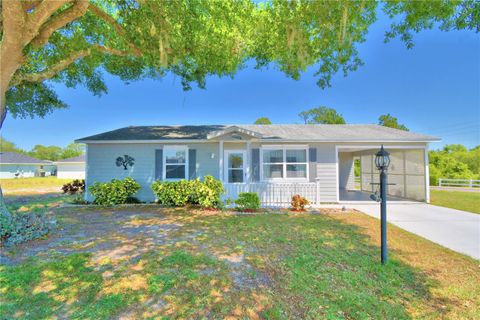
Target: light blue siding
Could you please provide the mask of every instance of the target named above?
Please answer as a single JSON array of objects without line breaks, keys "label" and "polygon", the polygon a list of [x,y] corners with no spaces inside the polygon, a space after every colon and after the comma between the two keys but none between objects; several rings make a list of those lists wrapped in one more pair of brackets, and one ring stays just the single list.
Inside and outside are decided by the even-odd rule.
[{"label": "light blue siding", "polygon": [[[103,144],[88,144],[88,151],[86,156],[87,166],[86,171],[87,177],[86,181],[87,185],[86,199],[92,201],[93,199],[88,192],[88,187],[97,182],[107,182],[113,179],[123,179],[127,177],[132,177],[141,185],[141,189],[136,196],[142,201],[154,201],[154,196],[150,186],[155,179],[155,150],[163,148],[163,144],[134,143],[118,144],[101,143]],[[212,175],[218,179],[218,146],[215,144],[188,144],[188,147],[197,150],[197,167],[198,177],[202,178],[206,175]],[[122,167],[117,167],[115,161],[118,156],[129,155],[135,159],[134,165],[126,170]]]}]

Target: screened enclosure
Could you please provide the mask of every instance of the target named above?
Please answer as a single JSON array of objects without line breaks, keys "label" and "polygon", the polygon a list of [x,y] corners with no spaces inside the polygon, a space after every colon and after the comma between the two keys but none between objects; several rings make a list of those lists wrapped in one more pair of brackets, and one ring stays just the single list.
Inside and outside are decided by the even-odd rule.
[{"label": "screened enclosure", "polygon": [[[389,149],[391,162],[387,172],[388,178],[388,195],[393,197],[419,201],[426,201],[425,156],[425,149]],[[375,150],[364,152],[366,151],[358,152],[361,162],[361,191],[372,193],[378,190],[379,172],[375,166]]]}]

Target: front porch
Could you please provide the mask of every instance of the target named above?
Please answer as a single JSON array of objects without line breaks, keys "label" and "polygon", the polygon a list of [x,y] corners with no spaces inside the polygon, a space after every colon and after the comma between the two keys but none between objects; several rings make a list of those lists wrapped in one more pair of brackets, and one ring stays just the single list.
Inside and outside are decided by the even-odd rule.
[{"label": "front porch", "polygon": [[293,196],[298,194],[306,198],[312,206],[316,206],[320,204],[320,186],[318,182],[296,182],[278,183],[259,182],[255,183],[224,183],[225,190],[226,192],[224,198],[227,199],[236,199],[241,192],[253,192],[257,193],[260,199],[262,206],[267,207],[289,207]]}]

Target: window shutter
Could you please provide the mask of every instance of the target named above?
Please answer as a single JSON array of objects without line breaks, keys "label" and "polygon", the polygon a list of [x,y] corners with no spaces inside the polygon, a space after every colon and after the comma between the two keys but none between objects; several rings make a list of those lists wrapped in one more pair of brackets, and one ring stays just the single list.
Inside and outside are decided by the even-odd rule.
[{"label": "window shutter", "polygon": [[253,148],[251,151],[251,181],[256,182],[260,181],[260,150],[257,148]]},{"label": "window shutter", "polygon": [[162,180],[163,160],[163,151],[162,149],[158,149],[156,150],[155,151],[155,180]]},{"label": "window shutter", "polygon": [[192,180],[196,178],[197,178],[196,165],[196,150],[194,149],[189,149],[188,159],[189,163],[188,168],[189,179]]},{"label": "window shutter", "polygon": [[314,182],[316,181],[317,173],[317,149],[315,148],[309,148],[309,180],[310,182]]}]

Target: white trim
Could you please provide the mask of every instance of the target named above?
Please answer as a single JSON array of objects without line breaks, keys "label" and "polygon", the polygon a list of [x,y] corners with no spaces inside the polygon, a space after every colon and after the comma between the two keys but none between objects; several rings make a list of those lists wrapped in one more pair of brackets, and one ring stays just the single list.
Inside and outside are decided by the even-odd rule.
[{"label": "white trim", "polygon": [[426,203],[430,203],[430,195],[429,170],[429,151],[428,144],[424,150],[424,156],[425,176],[425,192]]},{"label": "white trim", "polygon": [[85,164],[85,161],[81,162],[54,162],[53,164],[57,165],[58,164]]},{"label": "white trim", "polygon": [[335,149],[335,162],[336,168],[335,166],[336,174],[336,202],[340,202],[339,191],[339,156],[338,147],[336,144]]},{"label": "white trim", "polygon": [[[164,146],[163,148],[162,171],[162,181],[176,181],[184,179],[188,180],[189,178],[189,149],[187,145],[170,145],[168,146]],[[181,150],[185,152],[185,163],[183,164],[173,163],[168,165],[184,165],[185,167],[185,174],[184,178],[167,179],[166,176],[166,169],[167,165],[166,161],[167,158],[166,151],[170,149],[171,150]]]},{"label": "white trim", "polygon": [[[273,142],[278,143],[290,142],[301,143],[353,143],[357,142],[362,143],[378,143],[382,144],[389,143],[423,143],[438,142],[442,139],[406,140],[397,140],[393,139],[383,140],[375,140],[353,139],[283,139],[259,139],[257,140],[263,143]],[[76,143],[106,144],[125,143],[151,143],[153,144],[158,143],[167,144],[190,143],[215,143],[219,140],[197,139],[178,139],[174,140],[170,139],[142,140],[83,140],[75,140]],[[234,140],[227,142],[233,142]]]},{"label": "white trim", "polygon": [[[89,172],[88,167],[89,169],[88,162],[88,145],[85,145],[85,179],[84,177],[85,185],[84,200],[87,201],[88,201],[88,188],[89,190],[88,179]],[[58,176],[58,167],[57,169],[57,178]]]},{"label": "white trim", "polygon": [[[387,149],[424,149],[429,147],[426,145],[384,145],[384,148]],[[381,146],[369,145],[337,145],[335,146],[339,149],[352,148],[360,148],[379,149],[380,147]]]},{"label": "white trim", "polygon": [[225,142],[221,141],[219,143],[219,180],[222,182],[224,182],[223,176],[223,172],[224,154],[224,143]]},{"label": "white trim", "polygon": [[232,153],[241,153],[243,158],[242,165],[243,165],[242,172],[243,176],[242,179],[243,181],[238,183],[243,183],[243,184],[247,183],[247,175],[246,168],[248,167],[246,161],[247,163],[247,151],[243,149],[229,149],[224,151],[224,155],[226,160],[224,162],[224,173],[225,183],[234,184],[234,182],[229,182],[228,179],[228,171],[230,168],[228,167],[229,163],[228,164],[229,155]]},{"label": "white trim", "polygon": [[0,163],[0,165],[22,165],[26,166],[33,165],[39,165],[48,166],[55,165],[55,163],[51,162],[53,163]]},{"label": "white trim", "polygon": [[252,130],[246,129],[236,126],[230,126],[228,128],[210,133],[211,134],[207,134],[207,138],[208,140],[220,137],[224,135],[235,133],[238,133],[247,135],[256,138],[261,138],[263,135],[257,132]]},{"label": "white trim", "polygon": [[[260,155],[260,182],[266,182],[273,183],[278,182],[282,183],[289,182],[309,182],[309,145],[261,145],[259,149]],[[264,163],[263,158],[263,150],[273,150],[275,149],[281,149],[283,152],[283,159],[282,163]],[[306,166],[306,178],[287,178],[287,164],[300,164]],[[282,165],[282,178],[276,178],[264,179],[264,170],[263,168],[265,164],[269,164],[273,165],[275,164]],[[306,162],[292,163],[286,161],[286,150],[304,150],[306,153]]]}]

